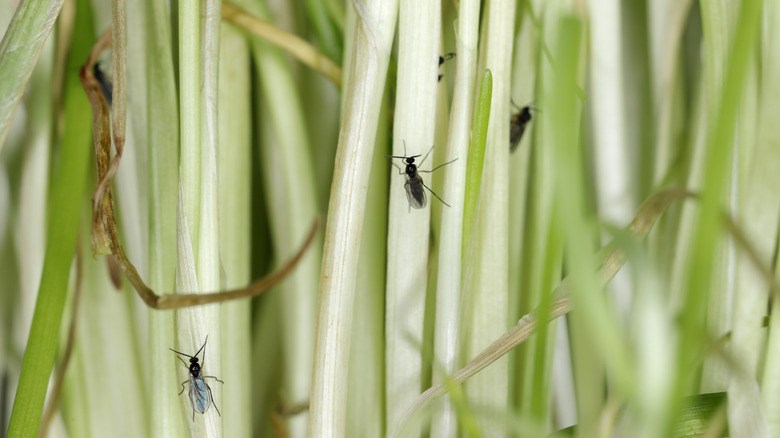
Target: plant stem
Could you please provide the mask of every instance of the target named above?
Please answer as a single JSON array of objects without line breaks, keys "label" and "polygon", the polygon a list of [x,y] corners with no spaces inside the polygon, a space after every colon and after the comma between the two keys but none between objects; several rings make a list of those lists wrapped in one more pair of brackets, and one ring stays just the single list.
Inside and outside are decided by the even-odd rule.
[{"label": "plant stem", "polygon": [[47,228],[47,240],[43,271],[30,333],[22,364],[22,368],[8,431],[8,437],[27,437],[37,435],[43,409],[47,386],[58,342],[72,258],[74,253],[81,210],[81,202],[85,192],[90,152],[90,139],[91,109],[82,88],[78,75],[80,65],[87,57],[93,42],[92,21],[89,7],[86,0],[79,0],[75,26],[83,31],[75,33],[69,58],[65,102],[65,126],[57,171],[53,177]]},{"label": "plant stem", "polygon": [[359,20],[354,35],[352,70],[353,76],[348,84],[330,199],[321,272],[310,414],[309,437],[344,437],[349,355],[362,224],[365,211],[365,189],[369,176],[369,163],[373,154],[377,125],[397,15],[397,1],[354,2]]}]

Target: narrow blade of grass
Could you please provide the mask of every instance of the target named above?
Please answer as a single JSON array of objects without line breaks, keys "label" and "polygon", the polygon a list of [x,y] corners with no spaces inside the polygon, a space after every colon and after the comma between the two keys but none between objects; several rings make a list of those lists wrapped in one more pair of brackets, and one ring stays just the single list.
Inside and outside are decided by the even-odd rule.
[{"label": "narrow blade of grass", "polygon": [[[259,82],[263,92],[263,101],[268,116],[263,124],[264,135],[260,145],[262,176],[264,180],[265,196],[273,244],[280,262],[294,253],[315,217],[317,205],[310,142],[303,113],[303,98],[296,89],[293,73],[283,51],[255,38],[252,42],[252,51],[259,75]],[[307,399],[311,392],[311,369],[313,361],[314,329],[316,317],[316,290],[321,259],[319,239],[293,274],[276,289],[283,297],[285,342],[283,349],[286,366],[282,384],[285,405],[294,405]],[[305,412],[287,419],[290,437],[306,436],[308,414]],[[264,3],[257,3],[254,11],[264,18],[270,16]]]},{"label": "narrow blade of grass", "polygon": [[[173,292],[175,285],[174,275],[176,267],[176,209],[179,174],[179,113],[174,70],[169,16],[164,4],[155,0],[143,0],[145,24],[143,30],[147,43],[146,57],[148,133],[149,145],[147,152],[149,247],[149,285],[153,290]],[[176,388],[180,381],[175,359],[167,349],[174,347],[174,312],[150,312],[149,317],[150,380],[149,391],[150,434],[154,437],[182,436],[184,432]]]},{"label": "narrow blade of grass", "polygon": [[13,18],[0,43],[0,79],[0,113],[0,151],[5,141],[12,120],[45,42],[51,31],[62,7],[64,0],[25,0],[20,3],[14,14]]},{"label": "narrow blade of grass", "polygon": [[369,163],[373,155],[378,119],[397,16],[397,1],[353,2],[358,17],[352,45],[352,81],[347,86],[343,116],[330,199],[321,271],[310,413],[309,434],[330,437],[344,436],[345,428],[349,354],[361,236],[366,199],[364,189],[369,177]]},{"label": "narrow blade of grass", "polygon": [[[492,0],[486,3],[483,15],[479,69],[489,69],[492,77],[492,94],[479,199],[473,228],[469,237],[469,259],[465,263],[463,315],[462,324],[467,333],[463,349],[467,357],[477,354],[510,326],[508,305],[509,257],[508,233],[509,229],[509,102],[511,78],[511,57],[514,38],[514,19],[517,2],[513,0]],[[466,384],[467,399],[475,409],[503,418],[507,414],[508,398],[508,361],[505,359]],[[486,436],[506,434],[507,426],[503,421],[496,421],[487,415],[479,415],[477,419],[481,432]]]},{"label": "narrow blade of grass", "polygon": [[[492,89],[489,70],[485,72],[485,82],[480,99],[481,110],[477,116],[479,122],[473,122],[476,128],[471,128],[475,105],[477,48],[480,3],[474,0],[466,0],[461,2],[457,28],[457,68],[445,162],[459,159],[449,165],[444,178],[444,191],[449,194],[452,207],[443,209],[441,213],[441,230],[439,248],[439,271],[436,294],[434,344],[434,364],[439,363],[433,370],[433,383],[444,381],[447,375],[455,371],[460,362],[459,321],[461,313],[461,299],[464,233],[464,217],[467,188],[471,190],[471,209],[475,204],[479,191]],[[431,436],[435,438],[456,437],[458,420],[455,407],[448,398],[434,412],[431,427]],[[469,155],[470,136],[479,146],[470,149],[477,152],[475,171],[479,173],[476,177],[476,188],[467,183],[467,168],[472,159]]]},{"label": "narrow blade of grass", "polygon": [[[431,205],[439,200],[429,192],[425,192],[429,204],[420,209],[411,208],[405,192],[406,175],[397,171],[405,165],[400,158],[388,158],[397,165],[391,168],[387,247],[387,273],[385,323],[386,354],[385,359],[387,423],[390,428],[397,422],[405,407],[413,401],[422,386],[422,355],[423,331],[427,282]],[[416,163],[418,170],[428,170],[437,166],[433,153],[424,158],[434,143],[437,65],[441,22],[441,3],[435,2],[420,4],[414,0],[400,0],[398,40],[398,76],[394,119],[392,156],[423,155]],[[423,182],[431,187],[431,174],[422,173]],[[441,192],[440,197],[446,200],[448,195]],[[438,172],[448,172],[446,166]]]},{"label": "narrow blade of grass", "polygon": [[58,167],[52,181],[52,188],[48,211],[46,254],[36,306],[8,431],[9,436],[35,436],[38,432],[48,382],[57,345],[72,257],[74,253],[81,210],[80,205],[85,193],[90,151],[91,121],[91,110],[78,76],[79,68],[86,58],[93,44],[92,20],[88,3],[84,0],[79,0],[75,27],[83,31],[75,33],[68,64],[68,72],[65,101],[65,130],[63,135]]},{"label": "narrow blade of grass", "polygon": [[[248,43],[239,31],[224,23],[221,27],[218,107],[219,125],[218,171],[219,175],[219,229],[221,257],[228,288],[246,286],[250,280],[250,239],[251,227],[250,210],[252,202],[249,189],[251,180],[251,95],[250,60]],[[221,317],[224,331],[221,341],[223,356],[223,380],[239,383],[224,386],[221,408],[224,418],[224,435],[228,437],[252,437],[252,401],[250,396],[252,376],[251,335],[251,307],[248,299],[222,304]]]},{"label": "narrow blade of grass", "polygon": [[488,128],[492,103],[492,74],[489,69],[484,71],[481,79],[477,103],[473,120],[471,142],[468,152],[464,204],[463,234],[462,245],[462,254],[466,255],[466,249],[471,240],[480,193]]},{"label": "narrow blade of grass", "polygon": [[[780,150],[780,124],[776,123],[780,115],[780,55],[775,42],[780,41],[780,3],[764,2],[763,36],[761,50],[762,78],[759,108],[758,145],[760,145],[754,163],[759,166],[758,175],[764,182],[766,189],[780,185],[777,179],[780,174],[780,169],[773,168],[780,162],[780,157],[776,156]],[[762,380],[762,400],[767,422],[772,436],[780,436],[780,343],[777,338],[780,334],[780,302],[773,300],[769,326],[769,336],[767,342],[766,360]],[[774,244],[777,245],[779,236],[775,235]],[[774,272],[780,272],[776,266]],[[771,202],[776,202],[774,195]],[[780,259],[774,263],[780,263]]]}]

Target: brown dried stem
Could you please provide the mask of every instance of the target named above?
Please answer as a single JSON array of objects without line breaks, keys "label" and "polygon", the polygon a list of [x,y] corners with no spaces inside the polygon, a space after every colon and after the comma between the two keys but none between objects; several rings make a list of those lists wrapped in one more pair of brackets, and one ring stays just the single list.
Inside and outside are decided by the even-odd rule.
[{"label": "brown dried stem", "polygon": [[99,182],[93,196],[92,243],[94,254],[110,254],[148,307],[156,309],[166,309],[181,308],[256,296],[262,293],[285,278],[293,270],[315,238],[320,220],[315,221],[307,238],[296,254],[277,271],[252,283],[245,288],[201,294],[158,295],[144,283],[133,264],[128,260],[119,237],[110,185],[121,160],[121,146],[117,145],[115,158],[110,161],[111,145],[111,136],[109,110],[108,105],[92,72],[93,67],[99,54],[111,45],[111,34],[110,29],[103,33],[93,48],[87,62],[80,71],[80,79],[91,103],[93,115],[93,131],[97,172]]}]

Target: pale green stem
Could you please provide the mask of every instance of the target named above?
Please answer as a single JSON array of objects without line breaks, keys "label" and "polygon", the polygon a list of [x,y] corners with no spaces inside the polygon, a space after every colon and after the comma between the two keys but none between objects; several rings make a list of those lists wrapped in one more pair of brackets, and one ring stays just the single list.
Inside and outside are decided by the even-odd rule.
[{"label": "pale green stem", "polygon": [[[385,416],[384,355],[385,351],[384,334],[384,314],[385,298],[383,293],[356,293],[351,352],[349,359],[349,373],[346,422],[346,436],[383,436],[386,425]],[[389,169],[383,155],[389,148],[388,112],[390,107],[386,88],[380,113],[367,193],[365,227],[362,232],[365,242],[361,245],[356,286],[357,291],[383,291],[386,283],[387,223]],[[347,11],[347,21],[345,53],[352,54],[353,36],[357,21],[354,9],[350,7]],[[342,84],[349,83],[352,57],[347,55],[344,60]],[[347,95],[347,88],[341,88],[342,103]],[[345,105],[339,105],[343,111]]]},{"label": "pale green stem", "polygon": [[[493,75],[493,94],[481,186],[480,199],[472,235],[478,239],[471,248],[473,263],[466,269],[471,271],[473,276],[464,286],[470,304],[468,309],[464,308],[463,324],[468,332],[464,347],[466,357],[472,357],[487,346],[510,326],[508,307],[508,261],[509,249],[507,240],[509,212],[509,114],[510,78],[516,1],[510,0],[491,0],[487,5],[484,14],[486,30],[482,35],[480,69],[490,69]],[[507,359],[502,359],[489,369],[469,381],[466,386],[469,403],[502,415],[506,412],[508,380]],[[499,421],[488,421],[482,416],[479,420],[480,430],[488,436],[505,433],[506,425]]]},{"label": "pale green stem", "polygon": [[[149,154],[148,107],[146,92],[132,92],[127,94],[126,144],[113,189],[117,197],[125,246],[129,259],[138,261],[135,265],[142,278],[148,278],[149,267],[148,260],[148,234],[149,230],[148,221],[148,171],[146,160]],[[146,90],[148,86],[146,53],[147,49],[147,35],[143,32],[132,32],[126,43],[127,90]],[[144,28],[146,20],[145,7],[142,1],[123,2],[127,10],[126,19],[126,27],[133,29]],[[140,333],[147,334],[148,324],[148,309],[141,300],[133,300],[133,307],[138,314],[137,323]],[[142,360],[143,371],[147,372],[148,360]],[[115,115],[120,111],[118,106],[113,106],[112,110]],[[116,81],[114,83],[113,93],[117,93]],[[117,101],[120,96],[116,96],[112,101]],[[156,95],[153,103],[158,104]]]},{"label": "pale green stem", "polygon": [[[14,241],[19,268],[19,307],[16,312],[22,324],[12,342],[16,351],[23,351],[28,336],[43,264],[46,235],[47,200],[49,191],[49,166],[52,137],[51,127],[53,112],[51,99],[54,44],[50,42],[44,46],[43,56],[32,75],[30,91],[25,106],[27,110],[30,136],[26,143],[19,185],[19,203],[17,209],[17,230],[14,234]],[[7,211],[10,220],[13,208]]]},{"label": "pale green stem", "polygon": [[[542,29],[535,17],[545,9],[538,1],[523,11],[524,20],[517,40],[513,76],[513,105],[510,111],[516,115],[521,110],[515,106],[533,105],[532,116],[520,143],[510,157],[509,268],[509,304],[511,319],[517,319],[536,308],[543,314],[550,311],[549,289],[561,278],[562,252],[562,233],[554,227],[552,218],[556,217],[553,202],[555,191],[552,148],[539,126],[548,122],[547,105],[535,97],[535,89],[544,85],[546,80],[540,79],[538,86],[535,77],[549,78],[552,72],[542,53],[542,46],[548,44],[549,35],[542,38]],[[528,340],[527,345],[510,354],[509,386],[510,410],[522,412],[542,426],[549,423],[549,405],[544,401],[550,399],[551,385],[559,385],[562,391],[569,391],[569,397],[556,397],[555,404],[574,412],[574,391],[570,384],[572,378],[570,369],[566,369],[570,349],[566,330],[556,338],[558,320],[539,328],[539,335]],[[558,421],[568,425],[577,420],[568,415],[556,415]],[[551,376],[553,359],[557,360],[564,371],[555,370],[556,375]],[[545,20],[554,26],[559,16],[550,14]],[[553,348],[566,350],[565,359],[560,357],[557,350],[553,356]]]},{"label": "pale green stem", "polygon": [[690,10],[695,0],[682,0],[673,2],[648,2],[647,6],[648,14],[648,25],[650,57],[650,66],[652,73],[653,111],[656,117],[655,136],[654,168],[653,183],[660,183],[673,164],[676,156],[676,143],[672,129],[674,118],[679,116],[673,109],[675,93],[674,80],[679,73],[680,63],[679,49],[682,43],[682,36]]},{"label": "pale green stem", "polygon": [[35,65],[62,7],[64,0],[24,0],[19,5],[14,14],[13,18],[0,43],[0,101],[0,149],[1,151],[12,121]]},{"label": "pale green stem", "polygon": [[[434,339],[434,362],[442,366],[434,366],[433,384],[442,382],[445,375],[451,374],[459,368],[459,326],[461,297],[463,220],[467,160],[476,86],[476,69],[480,3],[475,0],[463,0],[461,4],[457,24],[456,39],[457,45],[456,72],[445,162],[459,159],[448,166],[444,179],[444,191],[448,196],[451,207],[442,210],[440,239]],[[457,435],[457,419],[455,409],[448,395],[434,412],[431,428],[431,437],[453,437]]]},{"label": "pale green stem", "polygon": [[[593,138],[593,161],[596,184],[597,206],[600,218],[609,223],[621,223],[630,219],[636,207],[636,201],[632,196],[635,191],[630,178],[635,174],[632,170],[630,151],[626,146],[623,76],[623,62],[621,38],[614,38],[621,32],[620,0],[601,0],[588,3],[591,24],[590,45],[591,56],[589,64],[590,94],[590,109],[593,116],[591,126]],[[616,279],[618,289],[627,287],[624,276],[618,275]],[[625,311],[625,303],[617,303]]]},{"label": "pale green stem", "polygon": [[[208,0],[203,3],[201,43],[201,62],[202,82],[200,90],[201,149],[200,178],[200,207],[197,234],[191,234],[194,243],[197,235],[197,275],[199,291],[211,291],[223,288],[219,232],[217,155],[218,151],[218,128],[217,109],[219,54],[219,37],[221,17],[221,0]],[[195,335],[196,344],[203,343],[208,335],[215,340],[207,346],[208,351],[204,351],[205,357],[203,370],[204,374],[222,378],[222,345],[219,341],[222,337],[219,305],[212,305],[194,309],[190,312],[179,312],[193,315],[188,321],[191,325],[179,324],[179,340],[188,338],[186,333],[190,328]],[[222,437],[223,418],[213,412],[209,412],[204,417],[207,435],[211,437]],[[224,406],[222,402],[222,384],[212,379],[209,382],[212,391],[213,403]]]},{"label": "pale green stem", "polygon": [[25,352],[8,430],[8,436],[34,436],[39,430],[47,386],[59,339],[59,334],[73,255],[76,246],[81,201],[86,185],[90,152],[90,105],[84,94],[76,72],[90,50],[93,41],[91,14],[86,2],[82,1],[76,17],[76,24],[82,28],[82,33],[74,34],[67,63],[66,90],[64,102],[64,128],[57,167],[52,178],[51,191],[48,201],[47,238],[43,269],[33,319]]},{"label": "pale green stem", "polygon": [[[777,187],[780,182],[776,180],[780,175],[780,169],[773,168],[780,162],[776,155],[780,149],[780,124],[776,123],[780,114],[780,52],[777,45],[780,40],[780,5],[776,2],[764,2],[763,35],[761,49],[762,78],[758,132],[758,141],[759,149],[754,162],[765,184]],[[774,299],[772,307],[769,334],[766,351],[766,361],[762,381],[762,391],[763,405],[770,431],[773,436],[780,436],[780,304]],[[774,197],[771,205],[776,208]],[[774,239],[776,245],[778,237]],[[779,272],[776,267],[774,272]],[[767,239],[762,236],[761,240]],[[773,154],[768,156],[763,154]]]},{"label": "pale green stem", "polygon": [[[251,105],[250,63],[248,46],[244,35],[230,26],[223,23],[220,39],[219,102],[219,147],[218,151],[219,179],[219,229],[222,261],[228,289],[245,286],[250,281],[250,210],[252,202],[250,198],[251,174]],[[221,317],[224,331],[221,341],[224,360],[222,370],[223,380],[234,382],[250,382],[252,378],[250,331],[251,306],[249,300],[239,300],[223,303],[221,310]],[[252,436],[252,409],[250,393],[251,385],[241,383],[224,386],[222,400],[225,436],[239,438]]]},{"label": "pale green stem", "polygon": [[312,26],[316,33],[319,44],[325,54],[330,58],[337,61],[340,60],[343,54],[340,50],[343,43],[338,32],[336,23],[328,16],[327,9],[327,2],[319,0],[306,0],[305,4]]},{"label": "pale green stem", "polygon": [[545,114],[543,126],[552,151],[554,165],[553,180],[555,187],[555,202],[553,222],[563,233],[567,247],[566,259],[572,276],[571,291],[574,306],[584,314],[571,320],[573,356],[578,366],[575,370],[579,419],[579,436],[593,436],[604,397],[601,393],[603,381],[600,377],[604,354],[593,355],[593,347],[608,351],[620,343],[615,335],[597,340],[596,332],[601,336],[608,321],[600,321],[600,326],[591,325],[592,320],[598,317],[608,319],[608,308],[593,273],[595,266],[591,224],[586,216],[583,165],[580,160],[582,156],[578,128],[581,106],[576,98],[576,91],[579,85],[577,72],[583,64],[585,58],[581,51],[584,24],[574,15],[563,14],[560,18],[553,48],[556,64],[551,82],[545,83]]},{"label": "pale green stem", "polygon": [[[386,393],[387,427],[394,427],[406,408],[413,402],[421,389],[423,320],[427,281],[428,247],[430,228],[430,204],[440,201],[427,191],[428,205],[420,209],[411,209],[403,188],[408,176],[399,173],[398,168],[404,169],[406,163],[395,157],[391,168],[390,191],[385,326],[386,350]],[[440,42],[441,6],[439,2],[426,2],[422,4],[413,0],[401,0],[399,17],[398,74],[394,123],[392,156],[421,155],[417,160],[418,170],[429,170],[441,163],[434,162],[434,154],[426,156],[434,141],[436,97],[436,83]],[[421,173],[422,180],[430,187],[431,179],[429,174]],[[448,193],[439,193],[444,200],[449,199]],[[446,167],[437,172],[448,172]]]},{"label": "pale green stem", "polygon": [[[269,117],[265,139],[273,138],[261,144],[261,167],[264,180],[265,196],[276,260],[283,261],[293,255],[308,232],[317,215],[316,191],[309,138],[301,102],[305,100],[299,93],[294,76],[284,52],[259,39],[253,38],[252,48]],[[311,394],[311,369],[313,361],[314,331],[316,316],[316,293],[321,255],[319,245],[315,245],[292,274],[277,289],[284,304],[284,358],[285,368],[282,389],[284,406],[290,406],[305,402]],[[288,432],[291,437],[306,437],[308,414],[304,412],[288,419]],[[252,12],[264,19],[270,18],[264,2],[255,2]]]},{"label": "pale green stem", "polygon": [[348,389],[346,436],[383,436],[386,425],[385,417],[384,356],[385,351],[384,334],[384,294],[370,292],[384,290],[386,282],[386,262],[388,194],[389,169],[383,154],[389,148],[388,119],[389,106],[386,93],[377,132],[377,143],[372,160],[366,204],[366,217],[358,269],[357,286],[358,293],[355,299],[355,309]]},{"label": "pale green stem", "polygon": [[379,114],[397,15],[397,1],[387,1],[353,2],[359,20],[355,30],[352,57],[352,78],[347,85],[344,114],[337,152],[329,207],[319,291],[319,297],[309,429],[309,437],[344,437],[345,427],[349,355],[362,224],[365,212],[366,192]]},{"label": "pale green stem", "polygon": [[[173,291],[175,286],[174,275],[176,264],[176,208],[179,173],[178,151],[179,147],[179,116],[173,64],[169,15],[164,3],[154,0],[144,0],[144,32],[147,43],[146,55],[148,134],[148,157],[149,271],[149,286],[156,291]],[[150,435],[154,437],[183,436],[184,418],[180,415],[178,390],[181,364],[167,348],[174,348],[174,312],[154,311],[149,313],[149,354],[150,360],[149,395]]]},{"label": "pale green stem", "polygon": [[[146,436],[149,426],[145,403],[146,391],[142,369],[133,362],[139,356],[135,346],[134,320],[127,299],[133,288],[126,282],[122,291],[116,290],[108,274],[106,260],[102,257],[94,259],[90,255],[90,233],[84,232],[88,227],[82,227],[81,242],[83,265],[80,269],[83,275],[81,283],[82,293],[77,318],[74,362],[81,365],[68,370],[66,381],[72,378],[83,384],[78,387],[69,384],[68,391],[75,393],[71,397],[82,399],[80,404],[63,404],[67,408],[64,417],[69,430],[78,423],[87,423],[91,436],[112,436],[119,430],[132,436]],[[116,369],[123,369],[121,376],[116,373]],[[83,208],[83,214],[87,215],[89,209]]]},{"label": "pale green stem", "polygon": [[[691,242],[691,254],[688,265],[685,302],[681,314],[681,345],[678,363],[678,385],[676,389],[678,397],[685,392],[689,377],[687,371],[698,349],[692,348],[700,340],[705,328],[705,321],[725,319],[722,315],[704,312],[708,304],[720,303],[720,307],[724,307],[728,297],[717,288],[719,278],[714,276],[721,269],[718,258],[714,256],[723,231],[719,213],[731,195],[729,183],[734,161],[733,155],[735,127],[737,108],[745,87],[750,56],[755,51],[756,31],[760,15],[760,2],[746,2],[741,5],[731,52],[725,52],[725,46],[719,49],[722,58],[726,60],[723,86],[716,98],[708,101],[710,112],[702,189],[701,206]],[[742,398],[744,387],[738,381],[732,380],[729,386],[729,397],[735,396],[728,405],[731,428],[760,436],[766,433],[766,425],[752,417],[756,410],[750,408],[749,398],[757,402],[757,397]],[[709,38],[712,44],[720,39],[717,29],[730,29],[716,13],[703,12],[705,47]],[[707,63],[704,68],[711,75],[718,71],[720,65]]]},{"label": "pale green stem", "polygon": [[[202,23],[200,9],[196,3],[186,2],[179,5],[180,82],[181,116],[181,173],[179,197],[177,291],[187,293],[221,289],[220,275],[217,168],[217,96],[220,4],[217,0],[205,2]],[[218,305],[210,305],[176,311],[176,327],[177,349],[192,355],[210,338],[203,352],[202,370],[204,375],[221,377],[221,336]],[[179,397],[190,436],[222,437],[222,420],[213,407],[207,410],[198,422],[186,421],[193,413],[185,397]],[[209,378],[214,403],[221,404],[222,384]],[[185,368],[180,366],[179,377],[186,377]],[[202,41],[200,30],[203,24]]]},{"label": "pale green stem", "polygon": [[[732,431],[733,437],[771,437],[764,415],[759,385],[766,343],[766,329],[763,319],[756,316],[767,314],[767,304],[770,300],[769,290],[764,274],[744,251],[736,251],[735,272],[731,299],[722,304],[732,314],[723,316],[731,325],[731,353],[741,361],[738,368],[727,365],[730,369],[729,400],[743,404],[738,417],[729,418],[736,426]],[[735,150],[736,169],[734,174],[738,186],[734,188],[737,201],[736,216],[756,254],[760,259],[761,266],[770,266],[774,256],[780,200],[776,195],[776,184],[778,180],[777,165],[780,154],[771,141],[757,143],[758,123],[758,56],[751,56],[744,96],[740,98]],[[743,430],[735,430],[741,424],[745,426]]]},{"label": "pale green stem", "polygon": [[[255,38],[253,42],[253,52],[257,63],[263,93],[268,111],[273,141],[264,141],[261,148],[261,165],[266,191],[266,199],[272,237],[278,262],[285,260],[294,254],[316,218],[316,192],[308,134],[303,116],[302,99],[297,90],[292,71],[283,52]],[[284,303],[284,356],[285,370],[282,388],[284,396],[283,403],[288,406],[306,401],[311,393],[311,369],[313,361],[314,331],[316,316],[316,290],[319,277],[320,249],[316,244],[292,274],[277,288]],[[291,437],[306,437],[308,415],[303,413],[290,418],[288,431]],[[268,14],[261,6],[260,16],[266,18]]]},{"label": "pale green stem", "polygon": [[[626,145],[626,116],[624,108],[623,63],[622,38],[615,38],[621,31],[621,2],[614,0],[603,0],[588,3],[590,40],[589,45],[590,55],[587,63],[589,70],[589,109],[592,116],[590,126],[592,137],[591,156],[595,185],[596,206],[600,220],[610,223],[621,223],[631,218],[636,201],[632,195],[636,193],[634,185],[636,172],[632,170],[631,151]],[[628,310],[633,292],[627,272],[618,273],[610,287],[609,295],[618,316]],[[590,342],[580,336],[578,317],[575,313],[572,326],[579,332],[574,334],[574,341],[585,341],[585,350]],[[590,361],[596,371],[594,375],[601,376],[602,360]],[[602,378],[595,378],[589,380],[593,388],[605,384]],[[609,236],[602,232],[601,241],[607,241]],[[567,186],[558,185],[558,190],[568,190]],[[559,209],[557,214],[567,214],[564,209]],[[587,357],[586,351],[579,358]],[[582,382],[583,373],[578,376]],[[592,403],[597,408],[598,403]]]},{"label": "pale green stem", "polygon": [[[728,61],[734,26],[733,6],[721,1],[706,0],[700,2],[702,17],[704,61],[702,69],[706,93],[704,112],[707,124],[711,126],[715,121],[714,116],[721,101],[722,88],[724,84],[724,70]],[[715,267],[712,271],[711,287],[708,293],[706,313],[707,328],[710,335],[718,337],[723,336],[733,328],[731,324],[732,302],[734,294],[734,270],[735,256],[733,248],[724,243],[716,248]],[[708,392],[724,390],[729,381],[729,372],[716,358],[710,357],[705,362],[701,381],[702,389]],[[721,200],[724,205],[734,208],[739,194],[735,189],[733,170],[734,169],[731,158],[725,172],[720,177],[726,180]],[[707,172],[707,156],[710,152],[709,143],[702,143],[702,154],[697,162],[701,170],[696,179],[691,181],[693,187],[699,186],[703,180],[702,175]],[[685,269],[691,269],[686,264]],[[732,148],[737,147],[734,142]]]},{"label": "pale green stem", "polygon": [[[180,183],[182,187],[183,204],[185,209],[182,213],[186,216],[192,234],[197,240],[200,209],[201,159],[201,67],[200,2],[187,1],[180,4],[178,9],[179,75],[179,95],[181,150],[180,155]],[[193,252],[197,255],[197,244],[193,241]]]},{"label": "pale green stem", "polygon": [[[204,13],[201,54],[202,83],[201,88],[201,128],[200,217],[197,237],[199,241],[196,255],[198,262],[197,268],[199,284],[204,291],[219,290],[222,286],[220,281],[221,269],[219,241],[218,190],[217,162],[218,144],[218,121],[217,112],[219,57],[219,39],[221,16],[221,0],[209,0],[204,3],[205,8]],[[211,351],[219,349],[215,344]]]}]

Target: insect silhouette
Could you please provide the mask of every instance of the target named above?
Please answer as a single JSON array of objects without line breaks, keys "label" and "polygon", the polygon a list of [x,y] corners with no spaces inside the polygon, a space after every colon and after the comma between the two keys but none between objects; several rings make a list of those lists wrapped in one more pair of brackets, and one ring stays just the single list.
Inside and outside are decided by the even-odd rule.
[{"label": "insect silhouette", "polygon": [[225,383],[216,377],[212,376],[203,375],[201,365],[197,356],[203,351],[203,365],[205,365],[205,353],[204,349],[208,340],[208,335],[203,345],[196,354],[192,356],[172,349],[169,349],[178,354],[189,358],[189,366],[181,357],[177,356],[184,364],[188,368],[189,378],[181,383],[182,389],[179,393],[180,396],[184,391],[185,383],[189,383],[189,390],[188,394],[193,413],[192,421],[194,422],[195,412],[203,414],[208,410],[209,406],[213,404],[219,416],[222,415],[213,400],[212,390],[204,380],[208,378],[214,379],[221,383]]},{"label": "insect silhouette", "polygon": [[[452,52],[439,57],[439,67],[440,67],[447,61],[454,58],[456,55],[456,53]],[[438,76],[437,82],[441,80],[443,76],[444,75],[440,74]]]},{"label": "insect silhouette", "polygon": [[539,111],[529,105],[520,108],[512,102],[512,105],[519,109],[519,112],[513,114],[510,120],[510,153],[515,151],[521,140],[527,126],[532,119],[531,110]]},{"label": "insect silhouette", "polygon": [[[436,170],[457,160],[458,158],[442,164],[430,170],[419,170],[414,160],[422,155],[406,156],[406,147],[404,141],[404,156],[398,156],[386,155],[387,158],[400,158],[405,165],[405,169],[402,170],[396,163],[392,163],[399,171],[399,175],[406,175],[406,181],[404,186],[410,208],[421,209],[427,205],[427,199],[423,187],[429,191],[446,206],[451,207],[447,203],[427,186],[424,183],[422,178],[418,173],[431,173]],[[420,163],[421,166],[433,149],[433,145]]]},{"label": "insect silhouette", "polygon": [[110,107],[112,103],[112,99],[113,85],[109,79],[105,74],[100,68],[98,63],[96,63],[93,68],[93,75],[97,81],[104,96],[104,97]]}]

